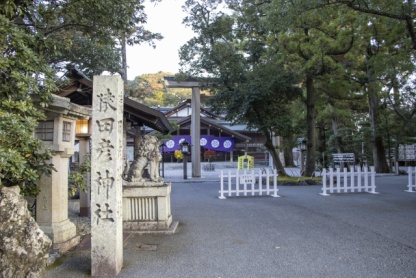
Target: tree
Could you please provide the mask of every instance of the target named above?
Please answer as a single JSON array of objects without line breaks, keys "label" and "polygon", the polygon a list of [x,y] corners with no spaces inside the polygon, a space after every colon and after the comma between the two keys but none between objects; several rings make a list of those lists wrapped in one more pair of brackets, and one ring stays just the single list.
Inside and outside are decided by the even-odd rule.
[{"label": "tree", "polygon": [[116,72],[120,70],[119,43],[124,34],[129,34],[127,42],[132,44],[150,42],[161,37],[144,29],[141,25],[146,21],[142,1],[110,0],[83,1],[75,0],[53,1],[38,1],[20,0],[18,1],[1,1],[0,10],[0,47],[1,51],[0,64],[0,174],[1,186],[20,186],[23,194],[35,196],[37,192],[36,182],[42,174],[46,174],[53,170],[53,166],[47,162],[50,157],[49,151],[43,150],[41,142],[32,137],[38,121],[43,119],[41,107],[48,105],[50,94],[57,90],[58,74],[62,74],[66,64],[71,63],[75,64],[90,76],[106,70]]},{"label": "tree", "polygon": [[343,66],[339,61],[342,56],[347,54],[353,46],[354,38],[353,25],[355,18],[353,13],[348,13],[346,8],[336,10],[331,7],[324,7],[318,10],[309,9],[311,2],[307,1],[279,1],[266,2],[252,1],[262,6],[263,15],[267,24],[267,30],[275,34],[281,60],[285,67],[302,75],[302,86],[305,92],[304,99],[306,110],[306,127],[307,149],[305,172],[306,177],[312,175],[315,170],[316,158],[316,122],[317,114],[316,105],[317,99],[322,92],[316,90],[317,79],[321,76],[335,76],[339,74]]},{"label": "tree", "polygon": [[2,53],[0,60],[0,174],[0,186],[12,186],[19,185],[23,195],[37,195],[36,182],[42,174],[49,174],[53,167],[46,162],[50,157],[50,153],[42,150],[42,142],[33,138],[33,133],[38,121],[43,118],[43,114],[34,106],[32,97],[37,96],[40,100],[40,104],[44,106],[48,104],[48,95],[55,89],[53,72],[32,49],[37,43],[33,37],[11,23],[9,18],[6,18],[4,14],[0,14],[0,42]]},{"label": "tree", "polygon": [[400,24],[400,28],[404,30],[408,35],[406,40],[410,41],[406,45],[416,51],[416,31],[415,22],[416,4],[413,0],[397,1],[393,0],[389,1],[383,0],[370,1],[350,0],[328,0],[326,1],[315,1],[317,2],[313,8],[321,7],[324,5],[335,5],[342,4],[355,11],[365,14],[374,16],[380,19],[389,19],[394,23],[391,25],[386,25],[391,28],[390,32],[397,28]]},{"label": "tree", "polygon": [[191,98],[191,90],[187,89],[179,88],[165,88],[164,86],[163,77],[168,76],[173,76],[174,74],[167,72],[160,72],[152,74],[145,74],[135,77],[134,80],[128,82],[127,90],[126,90],[130,97],[134,98],[140,102],[146,105],[151,106],[168,106],[172,107],[185,100]]},{"label": "tree", "polygon": [[[355,16],[354,40],[353,55],[349,55],[346,61],[353,70],[348,70],[348,79],[355,80],[362,85],[361,91],[365,93],[368,99],[368,112],[372,133],[373,158],[376,172],[388,172],[389,168],[386,161],[386,153],[384,145],[385,137],[380,127],[381,123],[380,113],[383,108],[381,92],[385,78],[409,69],[409,63],[412,59],[412,53],[416,48],[416,40],[414,22],[414,17],[416,6],[414,1],[374,1],[340,0],[320,1],[312,0],[305,3],[301,7],[297,1],[293,4],[301,8],[299,14],[312,13],[321,13],[326,10],[333,10],[332,15],[337,10],[351,9],[352,13],[345,12],[343,16],[350,14]],[[390,67],[399,63],[404,68]],[[414,68],[413,63],[410,67]]]},{"label": "tree", "polygon": [[250,127],[257,128],[266,138],[265,146],[271,154],[275,165],[280,175],[287,175],[271,140],[274,134],[288,134],[292,126],[288,108],[290,102],[300,96],[301,91],[296,85],[299,81],[294,74],[285,71],[276,57],[275,53],[269,53],[268,36],[267,32],[263,32],[261,23],[251,7],[231,6],[235,14],[229,15],[216,11],[222,1],[186,1],[190,14],[184,21],[191,26],[200,35],[192,39],[182,47],[180,55],[182,66],[186,67],[185,73],[190,76],[201,77],[205,74],[216,82],[206,82],[205,86],[213,91],[213,96],[210,102],[216,112],[225,112],[226,118],[234,123],[246,123]]}]

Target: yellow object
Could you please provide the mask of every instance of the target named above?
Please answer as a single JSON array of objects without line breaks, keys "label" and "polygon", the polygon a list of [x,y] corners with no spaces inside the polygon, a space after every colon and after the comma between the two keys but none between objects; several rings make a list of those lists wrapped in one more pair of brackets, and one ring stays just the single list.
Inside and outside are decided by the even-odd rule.
[{"label": "yellow object", "polygon": [[238,170],[240,170],[244,169],[245,162],[247,159],[247,165],[246,169],[250,170],[253,169],[254,169],[254,157],[252,156],[245,155],[243,156],[238,157]]},{"label": "yellow object", "polygon": [[177,160],[179,160],[183,159],[183,152],[182,154],[181,150],[175,150],[174,153],[174,155]]}]

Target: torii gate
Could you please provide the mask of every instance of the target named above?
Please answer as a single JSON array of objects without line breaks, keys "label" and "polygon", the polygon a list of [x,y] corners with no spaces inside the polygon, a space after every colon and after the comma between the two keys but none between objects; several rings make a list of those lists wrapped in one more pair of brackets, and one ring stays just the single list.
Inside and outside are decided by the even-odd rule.
[{"label": "torii gate", "polygon": [[192,88],[191,107],[191,134],[192,142],[191,149],[192,171],[192,177],[197,178],[201,178],[201,166],[200,143],[200,92],[199,81],[193,80],[189,80],[179,81],[175,80],[175,77],[164,77],[165,87],[170,88]]}]

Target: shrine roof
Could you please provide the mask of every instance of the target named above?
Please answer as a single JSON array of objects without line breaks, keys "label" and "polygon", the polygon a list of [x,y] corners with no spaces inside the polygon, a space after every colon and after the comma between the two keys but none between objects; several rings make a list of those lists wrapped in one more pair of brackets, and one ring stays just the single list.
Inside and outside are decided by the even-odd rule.
[{"label": "shrine roof", "polygon": [[[144,105],[134,100],[128,98],[124,98],[124,115],[128,121],[141,125],[145,125],[151,128],[166,134],[173,131],[174,129],[170,124],[165,115],[161,112]],[[93,86],[93,82],[78,69],[73,66],[68,68],[67,76],[71,82],[64,86],[60,87],[56,95],[63,97],[69,98],[71,102],[83,106],[92,107]]]},{"label": "shrine roof", "polygon": [[[218,124],[214,121],[208,118],[201,117],[200,119],[201,125],[210,126],[214,128],[230,135],[231,136],[243,141],[250,141],[252,137],[249,137],[238,132]],[[191,116],[188,116],[183,118],[176,122],[179,126],[187,126],[191,124]]]}]

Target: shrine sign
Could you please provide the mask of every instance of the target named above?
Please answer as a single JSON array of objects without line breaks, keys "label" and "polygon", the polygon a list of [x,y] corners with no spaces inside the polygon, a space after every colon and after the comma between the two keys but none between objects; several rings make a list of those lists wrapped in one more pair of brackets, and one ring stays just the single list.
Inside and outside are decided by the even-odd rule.
[{"label": "shrine sign", "polygon": [[353,153],[340,153],[336,154],[332,154],[332,159],[334,163],[344,163],[342,162],[354,163],[355,161],[355,154]]}]

